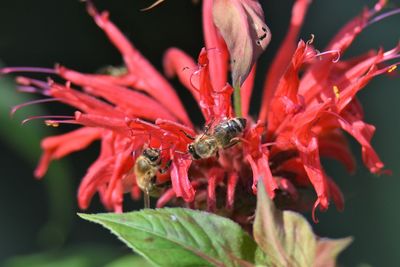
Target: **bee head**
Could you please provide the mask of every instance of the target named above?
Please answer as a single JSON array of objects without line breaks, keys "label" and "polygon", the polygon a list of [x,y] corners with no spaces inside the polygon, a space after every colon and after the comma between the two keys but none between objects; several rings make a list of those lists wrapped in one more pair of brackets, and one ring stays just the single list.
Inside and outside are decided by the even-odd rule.
[{"label": "bee head", "polygon": [[153,148],[145,148],[143,152],[143,156],[144,156],[150,160],[151,162],[155,162],[155,163],[159,161],[160,159],[160,153],[159,149]]},{"label": "bee head", "polygon": [[193,159],[197,159],[196,160],[201,158],[196,152],[194,145],[195,144],[189,144],[188,147],[188,152],[192,155]]}]

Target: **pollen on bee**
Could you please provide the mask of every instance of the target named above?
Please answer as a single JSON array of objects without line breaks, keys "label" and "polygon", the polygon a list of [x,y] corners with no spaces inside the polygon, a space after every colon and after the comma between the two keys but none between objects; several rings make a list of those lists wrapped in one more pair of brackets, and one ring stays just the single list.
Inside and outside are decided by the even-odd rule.
[{"label": "pollen on bee", "polygon": [[394,65],[390,67],[387,71],[389,73],[390,73],[397,69],[397,65]]},{"label": "pollen on bee", "polygon": [[338,86],[334,85],[333,87],[333,91],[337,100],[338,99],[340,98],[340,92]]}]

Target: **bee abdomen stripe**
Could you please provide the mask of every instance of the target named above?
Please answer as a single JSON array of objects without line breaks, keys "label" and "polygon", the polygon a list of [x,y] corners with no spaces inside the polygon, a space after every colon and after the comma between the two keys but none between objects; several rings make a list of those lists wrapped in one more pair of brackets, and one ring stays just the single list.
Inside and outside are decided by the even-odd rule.
[{"label": "bee abdomen stripe", "polygon": [[246,120],[242,118],[236,118],[232,119],[229,123],[230,123],[232,128],[237,132],[242,132],[244,129],[246,125]]}]

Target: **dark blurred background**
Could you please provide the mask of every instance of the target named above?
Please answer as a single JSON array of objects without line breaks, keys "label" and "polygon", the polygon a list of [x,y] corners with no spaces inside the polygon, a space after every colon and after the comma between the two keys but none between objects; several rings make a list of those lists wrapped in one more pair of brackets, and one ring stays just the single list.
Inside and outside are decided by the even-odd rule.
[{"label": "dark blurred background", "polygon": [[[98,143],[85,151],[75,154],[52,165],[49,174],[41,181],[34,180],[32,173],[40,153],[39,140],[44,136],[68,131],[72,127],[65,126],[55,129],[43,126],[41,122],[35,121],[19,127],[19,121],[30,115],[71,114],[72,110],[59,104],[49,104],[21,109],[13,118],[9,117],[10,106],[37,98],[31,95],[15,94],[11,77],[0,77],[0,166],[1,174],[0,197],[0,262],[8,266],[34,266],[34,261],[41,266],[101,266],[130,251],[106,231],[79,219],[75,214],[78,210],[75,199],[77,187],[88,166],[98,155]],[[398,74],[391,77],[384,75],[377,78],[359,94],[365,110],[366,121],[376,126],[377,130],[372,143],[388,168],[393,171],[393,175],[377,177],[369,173],[360,161],[360,146],[349,138],[359,166],[355,175],[347,174],[342,166],[334,162],[324,162],[329,174],[338,182],[346,197],[346,207],[343,213],[337,212],[333,205],[327,213],[319,214],[320,223],[313,227],[320,236],[337,237],[353,236],[356,241],[340,256],[340,262],[345,266],[400,266],[400,215],[398,205],[400,201],[400,164],[399,159],[400,143],[397,139],[400,135],[400,80]],[[39,1],[17,0],[10,1],[0,0],[0,59],[5,66],[28,66],[51,67],[56,63],[84,72],[93,72],[104,66],[121,64],[121,57],[86,13],[84,5],[77,0],[43,0]],[[201,5],[186,1],[167,1],[152,11],[142,12],[138,10],[147,6],[153,1],[123,0],[94,1],[100,10],[108,9],[113,20],[152,63],[160,69],[163,52],[169,47],[177,46],[196,58],[203,44],[201,29]],[[311,33],[315,34],[315,46],[321,50],[337,30],[366,6],[373,7],[374,1],[351,0],[329,1],[315,0],[310,9],[301,34],[302,39],[308,39]],[[286,31],[293,1],[285,0],[262,1],[267,21],[273,35],[271,44],[261,59],[256,86],[261,89],[264,74]],[[400,36],[400,14],[377,23],[367,28],[356,40],[344,57],[360,54],[372,48],[382,47],[389,49],[395,46]],[[199,114],[188,94],[173,80],[194,119],[200,124]],[[88,212],[104,211],[96,197]],[[125,202],[127,210],[141,207],[142,203]],[[260,104],[253,101],[252,111],[255,116]],[[256,99],[260,98],[260,90],[256,90]],[[399,1],[391,1],[392,5],[399,5]],[[46,265],[42,262],[53,262]]]}]

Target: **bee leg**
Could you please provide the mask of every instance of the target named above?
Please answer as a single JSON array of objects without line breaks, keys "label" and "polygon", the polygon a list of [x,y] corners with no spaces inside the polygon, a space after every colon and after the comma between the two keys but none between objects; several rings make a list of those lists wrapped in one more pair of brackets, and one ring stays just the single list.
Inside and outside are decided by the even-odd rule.
[{"label": "bee leg", "polygon": [[217,151],[215,156],[217,160],[218,158],[219,160],[219,151]]},{"label": "bee leg", "polygon": [[164,168],[160,168],[159,171],[162,175],[163,174],[167,172],[172,162],[172,160],[169,160],[166,164]]},{"label": "bee leg", "polygon": [[234,137],[236,138],[232,138],[230,141],[230,143],[226,146],[223,148],[229,148],[233,146],[239,142],[243,142],[249,144],[249,142],[245,139],[241,137]]},{"label": "bee leg", "polygon": [[150,195],[148,190],[145,190],[144,193],[144,207],[145,209],[149,209],[150,207]]},{"label": "bee leg", "polygon": [[182,130],[180,130],[186,137],[192,140],[195,140],[195,137],[194,137]]}]

